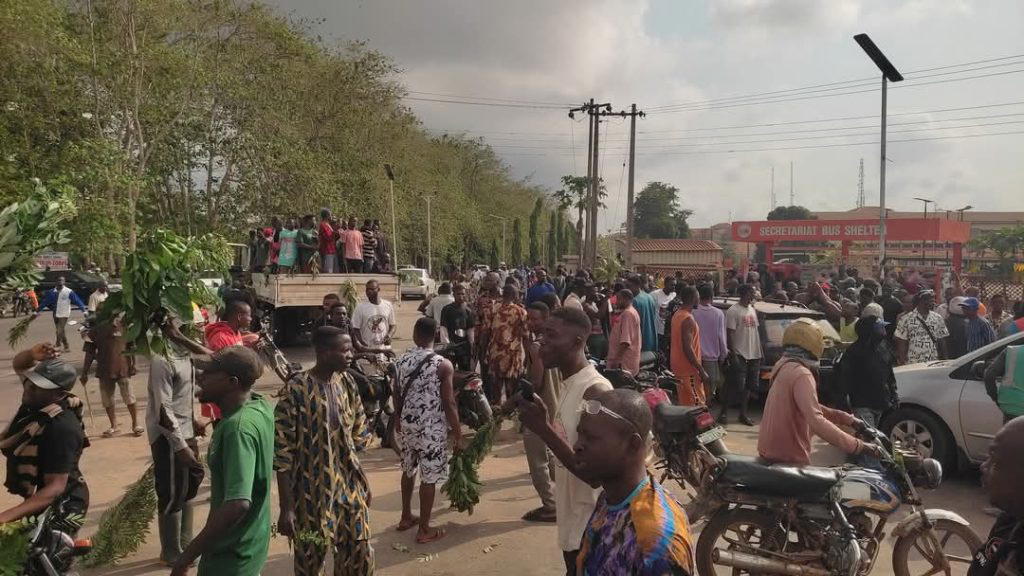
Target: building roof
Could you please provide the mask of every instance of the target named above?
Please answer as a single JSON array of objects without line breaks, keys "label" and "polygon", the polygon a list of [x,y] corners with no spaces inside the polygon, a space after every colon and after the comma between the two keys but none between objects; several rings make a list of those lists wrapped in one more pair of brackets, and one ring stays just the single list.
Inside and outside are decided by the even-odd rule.
[{"label": "building roof", "polygon": [[684,252],[707,251],[720,251],[723,249],[719,245],[714,242],[708,240],[686,239],[635,239],[633,242],[633,252]]},{"label": "building roof", "polygon": [[[976,224],[992,223],[997,224],[1010,224],[1024,222],[1024,212],[1004,211],[976,211],[972,209],[963,212],[963,220]],[[866,206],[845,211],[826,211],[812,212],[813,215],[822,220],[833,220],[867,218],[878,218],[880,210],[878,206]],[[887,208],[887,217],[894,219],[923,218],[923,211],[899,211]],[[957,211],[941,210],[935,211],[934,207],[930,207],[927,218],[948,219],[960,219]]]}]

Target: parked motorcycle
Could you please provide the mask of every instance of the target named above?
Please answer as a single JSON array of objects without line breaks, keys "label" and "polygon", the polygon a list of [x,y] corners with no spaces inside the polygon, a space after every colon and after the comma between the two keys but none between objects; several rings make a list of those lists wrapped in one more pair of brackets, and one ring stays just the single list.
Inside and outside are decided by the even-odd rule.
[{"label": "parked motorcycle", "polygon": [[290,380],[292,376],[303,370],[301,363],[289,361],[277,345],[275,344],[266,324],[261,324],[259,332],[259,340],[254,348],[260,356],[264,363],[272,369],[285,384]]},{"label": "parked motorcycle", "polygon": [[869,574],[875,564],[888,519],[904,504],[913,510],[891,532],[894,538],[892,574],[907,576],[913,571],[923,574],[964,574],[982,541],[961,516],[942,509],[923,509],[917,487],[936,488],[942,480],[941,464],[894,444],[879,431],[865,427],[857,436],[886,449],[877,466],[801,467],[766,464],[755,458],[730,454],[722,441],[724,432],[704,407],[658,406],[655,411],[655,434],[663,456],[664,475],[692,488],[698,495],[686,508],[692,523],[708,518],[697,543],[695,559],[700,576],[720,574],[780,574],[810,576],[853,576]]},{"label": "parked motorcycle", "polygon": [[[482,377],[475,372],[458,370],[456,367],[453,378],[453,389],[455,394],[458,413],[460,422],[476,430],[493,419],[492,408],[484,392]],[[435,352],[452,362],[453,366],[458,366],[458,356],[468,348],[468,342],[459,344],[442,344],[435,346]]]},{"label": "parked motorcycle", "polygon": [[387,431],[390,420],[394,413],[391,399],[393,387],[396,377],[393,354],[363,354],[358,356],[351,367],[350,372],[358,388],[369,428],[381,441],[381,446],[386,448],[391,447],[387,435]]},{"label": "parked motorcycle", "polygon": [[23,573],[26,576],[63,576],[74,574],[69,572],[75,558],[85,555],[91,550],[93,544],[87,539],[75,540],[72,535],[76,533],[81,526],[83,518],[80,514],[68,513],[63,510],[63,502],[57,502],[44,511],[37,519],[29,537],[29,549]]}]

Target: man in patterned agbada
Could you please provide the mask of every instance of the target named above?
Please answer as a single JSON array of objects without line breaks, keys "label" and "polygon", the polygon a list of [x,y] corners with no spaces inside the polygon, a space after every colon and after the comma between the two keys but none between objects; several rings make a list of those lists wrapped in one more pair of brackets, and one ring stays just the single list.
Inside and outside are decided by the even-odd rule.
[{"label": "man in patterned agbada", "polygon": [[293,376],[285,386],[275,410],[276,433],[274,466],[277,476],[280,504],[278,532],[291,539],[295,549],[294,572],[297,576],[322,575],[328,546],[334,547],[334,576],[368,575],[374,572],[373,551],[369,543],[370,531],[368,512],[371,500],[370,488],[357,456],[369,444],[370,436],[363,407],[355,384],[347,370],[354,356],[351,337],[338,328],[326,326],[317,329],[312,337],[317,363],[310,369]]}]

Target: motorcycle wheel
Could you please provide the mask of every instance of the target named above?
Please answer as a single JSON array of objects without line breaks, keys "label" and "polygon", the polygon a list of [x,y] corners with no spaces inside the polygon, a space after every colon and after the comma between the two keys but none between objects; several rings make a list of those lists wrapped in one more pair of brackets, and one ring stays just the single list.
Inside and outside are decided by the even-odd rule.
[{"label": "motorcycle wheel", "polygon": [[695,552],[695,558],[699,576],[709,576],[751,574],[755,573],[727,566],[714,564],[712,560],[712,551],[716,548],[751,552],[758,549],[773,550],[781,550],[786,540],[785,530],[770,516],[756,510],[744,508],[736,508],[729,510],[724,510],[714,515],[700,533]]},{"label": "motorcycle wheel", "polygon": [[469,424],[473,430],[477,430],[485,424],[489,423],[493,418],[492,408],[486,398],[481,394],[477,394],[471,401],[470,409],[475,416],[475,425]]},{"label": "motorcycle wheel", "polygon": [[911,574],[943,573],[937,552],[943,554],[951,569],[944,573],[954,576],[962,576],[966,574],[973,559],[973,554],[983,546],[982,539],[969,527],[944,519],[935,520],[933,529],[936,539],[941,547],[941,551],[935,551],[924,530],[918,530],[899,539],[893,549],[893,568],[895,576],[911,576]]}]

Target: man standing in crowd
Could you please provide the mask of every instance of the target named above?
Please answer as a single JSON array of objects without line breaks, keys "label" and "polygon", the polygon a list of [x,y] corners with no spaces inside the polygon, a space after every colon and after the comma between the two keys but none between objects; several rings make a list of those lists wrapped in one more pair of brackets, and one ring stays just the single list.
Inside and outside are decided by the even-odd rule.
[{"label": "man standing in crowd", "polygon": [[301,225],[298,231],[296,240],[298,249],[297,256],[298,260],[297,264],[302,273],[311,273],[310,261],[312,257],[317,251],[319,246],[317,229],[314,222],[314,217],[311,213],[302,217]]},{"label": "man standing in crowd", "polygon": [[655,325],[658,341],[658,350],[667,351],[667,344],[665,336],[666,324],[670,323],[672,317],[667,315],[667,308],[669,303],[675,298],[674,287],[674,278],[670,276],[663,279],[662,286],[650,293],[650,295],[654,301],[658,312],[657,320]]},{"label": "man standing in crowd", "polygon": [[455,355],[457,368],[463,371],[473,370],[476,364],[474,352],[476,345],[476,319],[475,315],[466,302],[466,287],[461,283],[456,283],[453,289],[454,295],[454,301],[442,309],[440,316],[440,326],[441,342],[450,343],[458,348]]},{"label": "man standing in crowd", "polygon": [[566,292],[569,287],[568,283],[569,281],[564,266],[560,264],[556,268],[556,273],[553,279],[552,283],[560,300],[566,295]]},{"label": "man standing in crowd", "polygon": [[373,220],[371,228],[374,234],[376,249],[376,260],[379,272],[384,273],[388,273],[392,271],[389,266],[388,257],[389,252],[386,237],[382,230],[381,225],[378,219]]},{"label": "man standing in crowd", "polygon": [[726,393],[723,394],[721,411],[718,419],[720,423],[726,424],[729,405],[738,400],[740,404],[740,422],[748,426],[754,425],[748,414],[749,391],[755,390],[758,384],[760,363],[763,355],[758,327],[759,321],[753,304],[754,296],[753,286],[744,283],[736,289],[740,300],[728,309],[725,315],[730,362],[730,369],[727,375]]},{"label": "man standing in crowd", "polygon": [[451,284],[448,282],[443,282],[438,288],[438,293],[427,302],[424,308],[423,312],[425,316],[440,322],[441,317],[441,313],[445,307],[454,301]]},{"label": "man standing in crowd", "polygon": [[642,338],[642,346],[640,350],[647,352],[656,352],[658,348],[658,335],[656,326],[660,318],[658,306],[650,295],[642,290],[643,279],[638,275],[632,275],[627,280],[627,287],[632,294],[632,305],[639,314]]},{"label": "man standing in crowd", "polygon": [[118,318],[96,324],[90,331],[91,339],[95,345],[96,373],[99,383],[102,404],[110,421],[110,428],[102,433],[103,438],[110,438],[120,433],[117,423],[114,394],[116,387],[119,391],[128,411],[132,424],[132,431],[135,436],[141,436],[145,431],[139,424],[138,420],[136,402],[129,379],[134,373],[133,359],[125,354],[126,345],[123,337],[121,320]]},{"label": "man standing in crowd", "polygon": [[346,266],[349,273],[362,273],[365,271],[363,266],[364,242],[364,237],[362,232],[358,228],[356,217],[350,217],[346,230],[344,230],[344,257],[346,261]]},{"label": "man standing in crowd", "polygon": [[195,396],[192,363],[187,351],[172,341],[165,355],[155,354],[150,357],[150,370],[148,380],[148,401],[146,419],[147,437],[151,448],[157,505],[158,530],[160,541],[160,561],[172,567],[193,537],[193,501],[205,473],[203,466],[198,459],[198,444],[196,436],[205,434],[203,421],[194,418],[193,401]]},{"label": "man standing in crowd", "polygon": [[974,297],[968,297],[963,301],[962,306],[966,320],[966,353],[972,352],[981,348],[995,341],[996,335],[993,328],[985,318],[979,316],[980,301]]},{"label": "man standing in crowd", "polygon": [[297,240],[299,231],[293,218],[288,218],[285,223],[284,227],[278,235],[279,248],[278,251],[278,266],[281,273],[290,272],[295,265],[298,257],[298,245]]},{"label": "man standing in crowd", "polygon": [[65,352],[70,352],[70,346],[66,334],[66,327],[71,315],[72,306],[84,311],[86,307],[75,293],[65,285],[65,277],[59,276],[55,287],[45,293],[44,298],[37,311],[38,312],[48,309],[52,310],[56,334],[55,346],[63,346]]},{"label": "man standing in crowd", "polygon": [[[535,302],[528,307],[528,321],[530,332],[529,341],[526,348],[526,355],[528,379],[534,386],[534,392],[544,404],[550,420],[557,406],[561,384],[561,376],[557,369],[546,369],[540,352],[542,331],[550,313],[549,307],[541,302]],[[554,486],[554,467],[550,459],[550,453],[545,443],[536,433],[524,427],[523,438],[527,461],[533,485],[541,501],[541,507],[527,512],[522,518],[527,521],[538,522],[556,522],[556,510]]]},{"label": "man standing in crowd", "polygon": [[506,285],[502,292],[502,300],[495,305],[490,319],[487,364],[492,376],[491,402],[492,406],[501,404],[503,390],[511,395],[516,380],[523,375],[525,358],[524,343],[527,336],[527,315],[525,310],[519,303],[518,290],[512,285]]},{"label": "man standing in crowd", "polygon": [[671,320],[671,348],[670,355],[671,367],[677,382],[677,403],[686,406],[707,405],[704,388],[709,376],[701,364],[702,353],[699,327],[692,314],[697,298],[697,290],[691,286],[686,286],[679,291],[679,298],[682,305],[676,310]]},{"label": "man standing in crowd", "polygon": [[[210,324],[204,329],[206,346],[211,351],[215,352],[228,346],[247,345],[254,343],[259,337],[255,334],[246,334],[252,323],[251,307],[243,298],[236,296],[227,298],[221,320]],[[200,350],[191,350],[200,354],[207,353]]]},{"label": "man standing in crowd", "polygon": [[865,286],[860,289],[858,294],[859,298],[859,317],[872,316],[881,319],[884,315],[884,311],[881,305],[875,301],[876,294],[872,288]]},{"label": "man standing in crowd", "polygon": [[[432,318],[419,318],[414,326],[413,337],[416,346],[398,359],[396,365],[400,379],[393,392],[395,408],[396,432],[399,436],[402,476],[401,480],[402,516],[396,530],[403,531],[418,527],[416,543],[426,544],[444,538],[444,529],[431,527],[430,523],[437,485],[447,481],[452,449],[461,450],[462,437],[453,388],[454,369],[450,362],[432,351],[437,325]],[[411,501],[417,473],[420,478],[420,516],[412,515]]]},{"label": "man standing in crowd", "polygon": [[617,320],[612,323],[612,328],[610,333],[607,360],[607,367],[611,369],[621,369],[635,376],[639,373],[642,342],[642,320],[637,310],[633,305],[633,292],[623,289],[617,294],[616,307],[618,314]]},{"label": "man standing in crowd", "polygon": [[551,293],[556,293],[556,289],[554,285],[548,282],[547,273],[543,268],[537,268],[536,273],[537,282],[528,289],[525,300],[526,307],[534,302],[539,301],[544,294]]},{"label": "man standing in crowd", "polygon": [[214,431],[207,459],[211,477],[210,511],[205,526],[180,555],[171,572],[171,576],[184,576],[195,559],[201,556],[198,572],[200,576],[221,576],[227,574],[242,576],[258,576],[266,560],[269,546],[271,517],[270,504],[274,442],[274,421],[271,406],[259,395],[250,390],[262,373],[262,363],[255,351],[239,346],[229,346],[206,358],[194,360],[195,366],[203,371],[198,379],[199,401],[215,403],[223,416]]},{"label": "man standing in crowd", "polygon": [[934,304],[934,292],[930,290],[923,290],[914,295],[913,302],[915,309],[905,315],[899,320],[895,333],[897,357],[900,365],[911,363],[928,362],[948,358],[947,347],[947,339],[949,332],[941,316],[933,310]]},{"label": "man standing in crowd", "polygon": [[360,230],[363,240],[362,253],[363,261],[363,273],[371,273],[375,272],[376,253],[377,243],[376,235],[372,227],[371,220],[365,219],[362,227]]},{"label": "man standing in crowd", "polygon": [[89,295],[87,309],[90,314],[95,314],[100,305],[109,297],[109,290],[108,285],[104,280],[90,296]]},{"label": "man standing in crowd", "polygon": [[585,299],[583,303],[583,311],[591,322],[591,334],[587,342],[587,348],[591,355],[599,359],[606,359],[608,346],[608,337],[602,325],[602,314],[601,309],[607,307],[607,303],[603,300],[594,283],[588,282],[585,285]]},{"label": "man standing in crowd", "polygon": [[620,389],[601,393],[597,398],[584,402],[578,440],[572,450],[567,444],[560,449],[566,458],[572,458],[580,470],[589,480],[599,482],[603,490],[583,536],[576,567],[578,574],[627,574],[639,576],[695,575],[692,538],[685,513],[673,496],[649,474],[645,465],[652,420],[650,410],[643,396],[632,390]]},{"label": "man standing in crowd", "polygon": [[337,272],[337,262],[336,245],[337,237],[335,229],[332,225],[331,220],[331,211],[325,208],[321,210],[318,234],[319,251],[321,259],[321,272],[330,274]]},{"label": "man standing in crowd", "polygon": [[79,468],[82,451],[89,446],[82,420],[82,401],[71,393],[75,383],[76,371],[71,365],[59,357],[56,349],[48,344],[38,344],[29,349],[16,353],[11,364],[23,387],[22,402],[8,427],[0,436],[0,450],[6,459],[6,473],[4,485],[9,493],[24,498],[19,504],[0,512],[0,525],[39,515],[59,498],[66,497],[65,513],[86,515],[89,503],[89,491]]},{"label": "man standing in crowd", "polygon": [[956,296],[948,301],[945,314],[939,314],[944,316],[946,328],[948,332],[947,343],[948,358],[958,358],[967,353],[967,320],[963,306],[963,302],[967,299],[962,296]]},{"label": "man standing in crowd", "polygon": [[586,289],[584,280],[580,278],[576,278],[571,280],[568,287],[570,292],[564,297],[563,306],[575,308],[581,311],[584,309],[583,303],[583,299]]},{"label": "man standing in crowd", "polygon": [[489,398],[493,397],[493,390],[495,386],[488,365],[488,354],[491,320],[493,316],[494,307],[500,296],[499,275],[494,272],[487,272],[480,281],[479,294],[475,303],[475,311],[477,323],[476,336],[477,346],[474,352],[478,359],[481,373],[485,382],[485,390]]},{"label": "man standing in crowd", "polygon": [[893,370],[895,359],[886,341],[886,322],[874,316],[865,316],[855,323],[856,339],[847,349],[841,359],[838,369],[840,387],[847,398],[854,415],[873,427],[878,427],[882,414],[899,402]]},{"label": "man standing in crowd", "polygon": [[397,327],[395,317],[394,307],[390,301],[380,298],[379,294],[380,290],[377,280],[371,280],[366,283],[365,290],[367,300],[357,304],[351,318],[352,331],[351,336],[357,352],[379,352],[390,347],[392,337]]},{"label": "man standing in crowd", "polygon": [[692,314],[699,327],[701,359],[701,365],[708,376],[704,383],[704,390],[706,402],[710,404],[723,380],[722,363],[726,360],[728,353],[727,335],[724,312],[713,306],[713,284],[705,283],[698,286],[699,304]]},{"label": "man standing in crowd", "polygon": [[[321,575],[328,548],[333,549],[334,575],[372,575],[374,567],[373,551],[369,543],[370,533],[368,513],[371,497],[370,488],[356,453],[365,449],[371,438],[357,386],[347,371],[354,355],[350,335],[334,327],[319,327],[312,336],[317,363],[310,369],[292,377],[287,384],[275,409],[275,434],[273,467],[276,472],[280,507],[277,531],[291,539],[295,548],[294,573],[299,576]],[[315,534],[328,544],[320,545],[298,536],[302,534]]]},{"label": "man standing in crowd", "polygon": [[1018,417],[1005,424],[992,441],[987,459],[982,466],[982,474],[991,504],[1002,512],[990,531],[988,540],[975,554],[967,576],[1017,576],[1024,570],[1024,492],[1020,489],[1024,484],[1024,460],[1020,456],[1024,449],[1024,417]]},{"label": "man standing in crowd", "polygon": [[580,408],[584,400],[596,399],[599,393],[613,389],[611,385],[586,358],[585,349],[591,326],[587,315],[571,308],[562,308],[551,315],[544,325],[541,358],[546,367],[557,368],[563,377],[562,394],[555,412],[554,422],[549,424],[542,402],[519,400],[519,414],[524,425],[543,439],[546,445],[553,450],[561,465],[556,465],[556,498],[558,543],[563,553],[568,576],[577,575],[577,558],[582,539],[597,500],[597,492],[584,478],[590,479],[572,456],[572,451],[565,448],[577,445],[581,413]]}]

